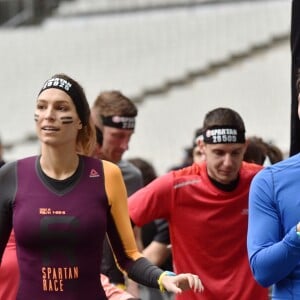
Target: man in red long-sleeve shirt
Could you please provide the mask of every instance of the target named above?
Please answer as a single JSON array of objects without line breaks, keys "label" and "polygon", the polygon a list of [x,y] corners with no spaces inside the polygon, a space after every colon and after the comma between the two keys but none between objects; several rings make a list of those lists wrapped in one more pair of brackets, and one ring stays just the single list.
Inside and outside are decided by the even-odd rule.
[{"label": "man in red long-sleeve shirt", "polygon": [[205,117],[203,138],[198,141],[199,145],[205,156],[205,161],[180,170],[169,172],[135,193],[129,199],[129,205],[130,217],[135,224],[140,226],[156,218],[164,218],[168,220],[171,239],[174,268],[176,272],[185,272],[189,270],[201,277],[205,288],[202,294],[190,292],[177,296],[177,300],[215,300],[268,299],[268,290],[258,285],[255,281],[250,269],[247,255],[246,244],[248,213],[248,195],[250,183],[253,177],[261,168],[260,166],[243,162],[243,156],[246,149],[245,130],[244,122],[238,113],[228,108],[218,108],[209,112]]}]

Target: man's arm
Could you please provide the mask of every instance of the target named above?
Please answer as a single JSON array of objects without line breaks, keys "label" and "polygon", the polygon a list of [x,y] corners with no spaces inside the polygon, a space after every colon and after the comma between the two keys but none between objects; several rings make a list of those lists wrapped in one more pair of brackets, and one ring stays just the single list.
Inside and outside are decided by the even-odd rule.
[{"label": "man's arm", "polygon": [[171,248],[167,245],[163,243],[153,240],[142,252],[147,259],[152,263],[158,266],[160,266],[164,263],[171,253]]},{"label": "man's arm", "polygon": [[174,189],[173,186],[173,178],[172,173],[168,173],[156,179],[147,185],[136,192],[128,198],[128,205],[130,217],[134,224],[140,227],[154,220],[163,218],[167,220],[172,210]]}]

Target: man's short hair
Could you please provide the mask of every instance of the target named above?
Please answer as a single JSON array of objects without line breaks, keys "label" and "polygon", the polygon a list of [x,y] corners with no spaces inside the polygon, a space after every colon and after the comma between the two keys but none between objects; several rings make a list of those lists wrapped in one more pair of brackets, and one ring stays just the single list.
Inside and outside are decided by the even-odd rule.
[{"label": "man's short hair", "polygon": [[225,127],[231,126],[236,128],[240,131],[245,131],[245,127],[244,122],[242,118],[237,112],[232,109],[228,108],[221,107],[210,111],[206,114],[204,120],[203,125],[203,129],[205,130],[212,127],[217,126],[227,126]]},{"label": "man's short hair", "polygon": [[97,108],[99,113],[103,116],[112,116],[114,115],[121,116],[136,117],[138,112],[137,108],[133,102],[119,91],[115,90],[111,90],[113,91],[105,91],[100,93],[97,97],[93,105],[94,108]]}]

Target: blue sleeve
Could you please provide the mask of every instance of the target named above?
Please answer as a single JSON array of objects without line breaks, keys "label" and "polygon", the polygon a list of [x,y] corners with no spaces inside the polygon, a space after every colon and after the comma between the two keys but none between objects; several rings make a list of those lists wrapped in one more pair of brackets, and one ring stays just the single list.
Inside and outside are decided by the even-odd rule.
[{"label": "blue sleeve", "polygon": [[286,277],[298,265],[300,258],[300,238],[296,233],[296,225],[284,232],[277,201],[273,183],[273,177],[271,169],[267,168],[259,172],[254,178],[250,186],[249,201],[249,218],[247,242],[248,253],[251,269],[256,280],[263,286],[268,287]]}]

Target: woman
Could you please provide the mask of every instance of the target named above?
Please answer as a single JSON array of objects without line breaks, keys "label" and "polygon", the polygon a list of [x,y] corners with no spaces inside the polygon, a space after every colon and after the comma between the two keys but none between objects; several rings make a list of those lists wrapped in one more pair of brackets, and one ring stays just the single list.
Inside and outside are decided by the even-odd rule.
[{"label": "woman", "polygon": [[0,171],[0,257],[1,259],[13,225],[16,241],[18,261],[20,270],[20,283],[17,299],[62,299],[66,300],[85,299],[107,299],[102,287],[99,283],[100,266],[103,240],[107,233],[120,268],[132,279],[148,286],[160,288],[179,294],[186,289],[193,288],[196,293],[204,289],[197,275],[183,274],[174,276],[150,264],[137,250],[128,215],[126,192],[123,180],[119,168],[110,162],[95,159],[81,154],[92,153],[95,143],[94,127],[90,121],[90,112],[88,103],[82,87],[74,80],[63,74],[57,74],[45,82],[38,96],[34,117],[36,124],[36,131],[41,144],[41,155],[30,157],[6,164]]}]

